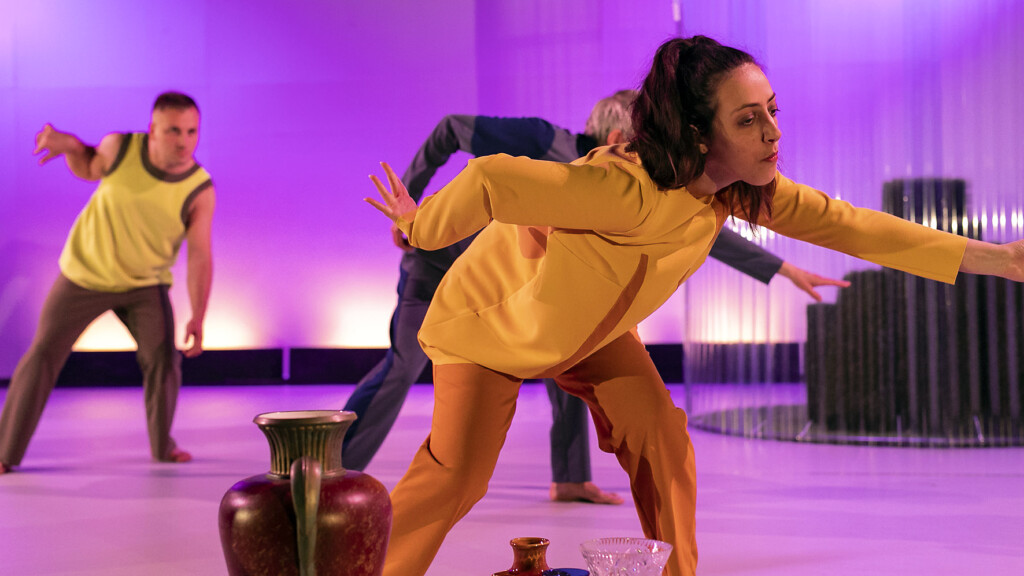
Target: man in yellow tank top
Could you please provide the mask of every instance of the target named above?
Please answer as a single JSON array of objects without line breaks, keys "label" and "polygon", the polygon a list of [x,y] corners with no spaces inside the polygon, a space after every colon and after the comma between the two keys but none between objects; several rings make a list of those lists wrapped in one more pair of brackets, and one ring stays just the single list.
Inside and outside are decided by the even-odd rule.
[{"label": "man in yellow tank top", "polygon": [[0,420],[0,475],[20,464],[50,393],[76,339],[95,318],[112,309],[138,344],[137,359],[142,372],[150,447],[153,459],[166,462],[188,462],[192,455],[176,446],[170,431],[181,381],[180,356],[174,344],[174,321],[168,293],[172,279],[170,271],[183,240],[187,241],[187,279],[192,315],[186,327],[184,356],[193,357],[202,353],[203,326],[212,280],[211,228],[215,197],[210,175],[194,159],[199,129],[199,110],[192,98],[182,93],[167,92],[156,98],[148,133],[109,133],[94,147],[47,124],[36,136],[36,153],[44,152],[40,165],[63,155],[70,170],[76,177],[100,183],[72,227],[59,260],[61,272],[47,296],[33,342],[13,373]]}]

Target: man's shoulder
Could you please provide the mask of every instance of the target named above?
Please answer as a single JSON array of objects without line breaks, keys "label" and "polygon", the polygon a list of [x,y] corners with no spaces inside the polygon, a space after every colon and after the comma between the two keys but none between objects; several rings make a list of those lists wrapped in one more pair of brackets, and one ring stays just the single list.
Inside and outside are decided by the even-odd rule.
[{"label": "man's shoulder", "polygon": [[122,163],[126,157],[134,139],[134,133],[116,132],[111,132],[102,138],[97,148],[97,153],[104,157],[106,166],[103,170],[103,176],[106,177],[113,173]]}]

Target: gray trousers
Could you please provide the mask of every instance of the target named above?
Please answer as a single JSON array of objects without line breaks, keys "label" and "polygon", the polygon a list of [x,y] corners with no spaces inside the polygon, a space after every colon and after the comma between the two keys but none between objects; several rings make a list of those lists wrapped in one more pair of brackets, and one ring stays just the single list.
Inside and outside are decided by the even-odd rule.
[{"label": "gray trousers", "polygon": [[82,288],[61,275],[54,283],[44,303],[36,333],[29,350],[20,360],[10,381],[0,421],[0,462],[11,466],[20,464],[50,394],[76,340],[92,321],[111,309],[128,329],[138,346],[136,357],[143,376],[144,397],[151,454],[156,460],[166,460],[175,446],[170,432],[181,382],[180,355],[174,345],[174,320],[166,284],[118,293],[99,292]]},{"label": "gray trousers", "polygon": [[[398,285],[398,304],[392,317],[390,329],[391,346],[382,360],[360,381],[347,401],[344,410],[355,412],[358,418],[349,428],[343,445],[342,462],[347,469],[364,470],[381,446],[395,422],[411,387],[429,362],[416,338],[441,274],[423,274],[415,270],[411,274],[403,266]],[[550,431],[552,480],[556,482],[585,482],[591,480],[588,421],[589,411],[584,401],[561,390],[553,380],[544,380],[552,405],[553,424]]]}]

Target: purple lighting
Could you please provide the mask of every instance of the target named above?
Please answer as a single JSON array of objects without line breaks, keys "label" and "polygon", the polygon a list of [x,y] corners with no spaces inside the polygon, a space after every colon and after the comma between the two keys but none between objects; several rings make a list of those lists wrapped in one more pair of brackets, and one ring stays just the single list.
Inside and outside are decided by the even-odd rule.
[{"label": "purple lighting", "polygon": [[[153,4],[126,0],[3,2],[0,23],[0,350],[0,378],[7,378],[28,345],[67,231],[94,186],[71,177],[59,162],[39,168],[31,154],[34,134],[46,121],[95,143],[108,131],[145,130],[153,97],[169,87],[193,94],[203,112],[198,158],[212,173],[219,197],[214,229],[215,277],[206,333],[209,347],[385,346],[400,252],[390,244],[388,223],[360,200],[373,192],[366,176],[384,159],[401,171],[435,123],[446,113],[539,116],[579,131],[592,103],[618,89],[636,86],[655,47],[676,30],[670,0],[623,2],[470,1],[419,3],[391,0],[373,2],[192,0]],[[767,3],[733,0],[722,2],[679,1],[685,34],[703,33],[748,49],[765,64],[779,98],[786,175],[858,204],[878,208],[883,181],[899,177],[938,176],[966,178],[976,214],[987,221],[991,240],[1021,236],[1023,116],[1015,112],[1024,78],[1024,5],[1007,1],[782,1]],[[803,340],[805,295],[776,281],[767,289],[711,262],[678,297],[641,327],[647,341],[676,342],[710,328],[732,339],[793,342]],[[739,327],[697,327],[684,310],[685,301],[701,301],[710,309],[733,298],[768,308],[768,316]],[[835,277],[864,264],[783,238],[768,237],[765,246],[804,268]],[[172,293],[180,333],[190,314],[181,261]],[[87,347],[120,346],[99,332],[87,335]],[[431,187],[438,189],[464,159],[457,157]]]}]

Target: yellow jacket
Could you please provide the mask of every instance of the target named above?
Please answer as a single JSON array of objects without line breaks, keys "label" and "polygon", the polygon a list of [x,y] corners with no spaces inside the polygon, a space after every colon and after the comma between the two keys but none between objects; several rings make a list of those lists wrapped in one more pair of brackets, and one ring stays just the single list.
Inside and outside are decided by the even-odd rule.
[{"label": "yellow jacket", "polygon": [[[439,249],[486,227],[449,271],[436,292],[419,333],[420,344],[435,364],[473,363],[519,378],[554,376],[631,329],[657,309],[703,263],[728,213],[728,207],[714,195],[698,200],[684,189],[659,190],[635,156],[620,145],[598,148],[570,165],[503,155],[475,158],[447,187],[423,201],[412,221],[396,221],[415,247]],[[954,283],[967,239],[924,227],[884,213],[857,208],[779,175],[777,179],[773,220],[765,226],[777,232],[910,273],[950,283]]]}]

